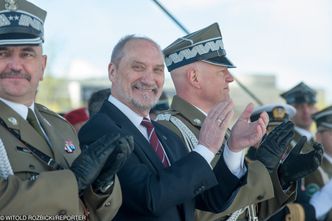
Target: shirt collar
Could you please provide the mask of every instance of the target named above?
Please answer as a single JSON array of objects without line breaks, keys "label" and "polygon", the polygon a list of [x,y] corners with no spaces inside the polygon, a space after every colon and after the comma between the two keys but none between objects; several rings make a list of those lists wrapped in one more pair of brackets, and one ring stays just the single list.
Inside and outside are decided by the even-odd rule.
[{"label": "shirt collar", "polygon": [[203,111],[203,110],[198,107],[194,105],[193,106],[203,114],[206,116],[207,116],[207,113]]},{"label": "shirt collar", "polygon": [[[108,101],[117,107],[123,114],[127,116],[130,121],[138,128],[140,125],[143,119],[143,116],[141,116],[132,110],[126,105],[122,102],[113,96],[111,94],[108,99]],[[144,116],[149,119],[150,119],[149,116]]]},{"label": "shirt collar", "polygon": [[6,100],[7,99],[0,98],[0,100],[10,107],[12,109],[24,119],[27,119],[28,112],[28,108],[32,109],[33,112],[35,112],[34,109],[35,104],[33,103],[28,107],[25,105],[18,103]]},{"label": "shirt collar", "polygon": [[332,163],[332,156],[331,156],[326,153],[324,153],[324,157],[328,160],[331,165]]},{"label": "shirt collar", "polygon": [[307,139],[308,141],[312,139],[313,137],[312,133],[311,132],[299,127],[295,126],[295,130],[301,135],[307,137]]}]

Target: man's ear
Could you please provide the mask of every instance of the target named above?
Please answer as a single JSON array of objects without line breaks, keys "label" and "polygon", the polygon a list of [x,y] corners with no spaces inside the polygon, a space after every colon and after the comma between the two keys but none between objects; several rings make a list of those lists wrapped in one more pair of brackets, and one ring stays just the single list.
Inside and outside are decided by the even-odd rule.
[{"label": "man's ear", "polygon": [[317,142],[321,142],[322,140],[321,133],[320,132],[316,132],[316,140]]},{"label": "man's ear", "polygon": [[198,74],[199,74],[197,70],[193,67],[191,67],[187,69],[186,72],[187,81],[194,87],[196,88],[200,88],[201,87],[200,84],[199,78]]},{"label": "man's ear", "polygon": [[44,77],[47,61],[47,56],[46,55],[42,55],[42,62],[41,60],[42,64],[40,65],[42,65],[41,69],[42,67],[42,75],[40,77],[40,81],[44,80],[43,79],[43,75]]},{"label": "man's ear", "polygon": [[115,77],[115,65],[111,63],[109,63],[108,68],[108,72],[109,80],[112,81]]}]

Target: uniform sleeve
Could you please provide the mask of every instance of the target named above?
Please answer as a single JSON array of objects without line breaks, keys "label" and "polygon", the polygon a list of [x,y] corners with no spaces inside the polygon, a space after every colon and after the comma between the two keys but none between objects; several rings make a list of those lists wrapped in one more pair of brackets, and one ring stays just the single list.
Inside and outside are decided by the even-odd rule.
[{"label": "uniform sleeve", "polygon": [[253,204],[272,198],[274,194],[272,181],[269,174],[267,170],[261,162],[257,161],[254,161],[248,165],[248,171],[246,183],[240,187],[234,199],[224,212],[216,214],[199,210],[196,211],[196,220],[214,221],[225,217],[230,215],[234,212],[251,204]]},{"label": "uniform sleeve", "polygon": [[[273,216],[274,217],[278,217],[283,216],[282,220],[284,220],[287,208],[285,207],[287,203],[293,202],[296,198],[296,189],[297,185],[295,183],[290,186],[287,191],[283,190],[279,181],[279,179],[277,173],[276,173],[271,174],[271,175],[273,182],[274,191],[274,195],[275,197],[267,201],[265,201],[259,204],[259,219],[265,220],[265,219]],[[280,220],[279,218],[277,219],[273,219],[273,218],[270,220]]]},{"label": "uniform sleeve", "polygon": [[22,181],[21,179],[14,175],[9,176],[7,180],[0,179],[0,214],[5,215],[49,215],[64,214],[77,215],[82,214],[80,210],[80,203],[76,181],[73,173],[67,169],[58,171],[42,172],[34,181],[30,180]]},{"label": "uniform sleeve", "polygon": [[93,191],[90,187],[90,190],[85,193],[84,197],[85,205],[87,206],[89,213],[89,219],[92,220],[112,220],[116,214],[120,207],[122,203],[122,195],[119,181],[117,176],[116,175],[114,182],[114,184],[113,189],[111,194],[106,196],[99,195],[93,192]]}]

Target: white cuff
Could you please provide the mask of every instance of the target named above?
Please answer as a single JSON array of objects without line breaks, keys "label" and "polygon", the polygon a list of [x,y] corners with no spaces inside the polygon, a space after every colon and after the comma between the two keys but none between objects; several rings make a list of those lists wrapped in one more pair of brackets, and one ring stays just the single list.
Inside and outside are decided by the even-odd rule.
[{"label": "white cuff", "polygon": [[238,178],[240,178],[247,172],[247,168],[245,167],[244,160],[244,152],[243,150],[239,152],[232,152],[229,148],[227,142],[226,143],[224,148],[223,155],[224,159],[227,166],[232,173],[234,175]]},{"label": "white cuff", "polygon": [[310,204],[312,204],[315,209],[316,214],[316,218],[319,219],[327,214],[332,208],[332,178],[321,190],[317,192],[312,196],[310,200]]},{"label": "white cuff", "polygon": [[198,144],[198,145],[194,147],[193,151],[194,151],[201,155],[207,162],[211,167],[212,169],[211,163],[213,159],[215,156],[215,154],[206,147],[204,145]]}]

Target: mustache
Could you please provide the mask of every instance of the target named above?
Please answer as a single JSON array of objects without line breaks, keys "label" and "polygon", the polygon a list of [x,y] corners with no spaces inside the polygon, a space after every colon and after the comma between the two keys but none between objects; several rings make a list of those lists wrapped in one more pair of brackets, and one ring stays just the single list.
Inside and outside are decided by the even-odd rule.
[{"label": "mustache", "polygon": [[31,80],[31,76],[29,74],[20,72],[12,71],[10,72],[6,72],[0,73],[0,79],[10,78],[14,77],[17,78],[21,78],[25,79],[29,81]]}]

